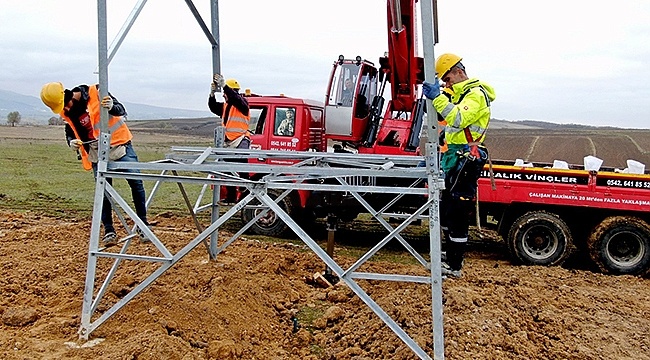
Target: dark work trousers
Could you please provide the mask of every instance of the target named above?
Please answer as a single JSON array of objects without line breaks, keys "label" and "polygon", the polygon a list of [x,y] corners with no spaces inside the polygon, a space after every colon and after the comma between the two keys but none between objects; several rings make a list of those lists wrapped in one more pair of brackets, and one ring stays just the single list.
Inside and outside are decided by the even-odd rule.
[{"label": "dark work trousers", "polygon": [[472,160],[466,157],[462,157],[455,168],[450,170],[445,176],[445,189],[441,192],[440,209],[440,216],[441,226],[446,242],[446,260],[452,270],[458,270],[462,268],[468,237],[470,221],[473,217],[478,184],[477,183],[487,158],[487,152],[483,150],[481,158]]},{"label": "dark work trousers", "polygon": [[[227,186],[226,189],[227,193],[225,201],[227,203],[235,203],[237,200],[237,187],[233,186]],[[240,143],[238,144],[237,149],[250,149],[250,139],[246,137],[246,138],[242,139]],[[238,172],[238,176],[243,179],[250,179],[249,173],[245,172]],[[248,163],[248,158],[238,159],[227,160],[233,162]]]},{"label": "dark work trousers", "polygon": [[[132,179],[126,179],[131,189],[132,198],[136,213],[143,222],[148,225],[146,203],[146,194],[142,180]],[[112,212],[112,207],[109,199],[105,196],[104,198],[101,217],[102,222],[104,226],[104,232],[106,233],[115,231],[113,223]],[[130,142],[126,144],[126,154],[121,158],[114,161],[124,161],[137,162],[138,158]],[[121,171],[133,173],[139,173],[139,170],[135,169],[126,169]],[[93,164],[93,171],[96,177],[97,164]],[[112,185],[112,178],[107,178],[107,183]]]}]

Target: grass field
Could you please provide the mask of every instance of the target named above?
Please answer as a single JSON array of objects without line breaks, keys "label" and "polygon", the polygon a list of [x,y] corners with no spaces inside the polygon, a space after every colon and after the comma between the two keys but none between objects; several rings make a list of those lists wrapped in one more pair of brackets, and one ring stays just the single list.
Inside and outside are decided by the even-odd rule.
[{"label": "grass field", "polygon": [[[41,211],[48,215],[67,216],[81,216],[91,214],[95,185],[92,171],[84,171],[75,153],[65,145],[62,127],[43,126],[39,127],[0,127],[0,208],[22,211],[32,210]],[[209,146],[209,139],[140,134],[135,133],[133,144],[141,162],[145,162],[163,159],[173,145]],[[172,183],[166,183],[161,185],[150,208],[156,212],[185,210],[185,203],[177,185]],[[125,180],[115,179],[114,186],[127,201],[131,199],[129,187]],[[201,189],[198,185],[184,185],[193,204]],[[148,196],[155,182],[144,182]]]},{"label": "grass field", "polygon": [[[94,180],[91,172],[83,171],[75,154],[65,144],[63,126],[0,126],[0,208],[19,210],[40,210],[50,214],[62,215],[91,214],[94,191]],[[594,129],[578,131],[557,131],[546,129],[527,130],[515,129],[497,129],[490,132],[487,142],[492,159],[512,160],[519,158],[529,161],[552,163],[555,159],[581,165],[584,155],[594,155],[604,159],[604,166],[625,168],[627,159],[633,159],[650,165],[650,130],[609,130]],[[209,119],[167,121],[133,122],[131,126],[134,136],[134,147],[142,162],[164,159],[172,146],[212,146],[212,134],[214,126]],[[185,210],[185,203],[176,184],[164,183],[155,197],[151,209],[157,212]],[[114,187],[129,200],[128,186],[124,180],[116,179]],[[195,201],[200,189],[198,185],[185,185],[191,201]],[[155,183],[144,183],[149,194]]]}]

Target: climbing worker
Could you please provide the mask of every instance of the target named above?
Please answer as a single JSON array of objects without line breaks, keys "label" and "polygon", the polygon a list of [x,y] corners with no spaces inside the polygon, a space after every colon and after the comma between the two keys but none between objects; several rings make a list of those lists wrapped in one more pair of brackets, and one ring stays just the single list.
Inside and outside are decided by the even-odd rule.
[{"label": "climbing worker", "polygon": [[[208,100],[208,106],[212,113],[222,118],[225,125],[224,138],[224,147],[229,148],[249,149],[251,144],[249,131],[250,119],[250,108],[248,102],[245,97],[240,94],[240,86],[237,80],[231,78],[227,80],[220,74],[214,74],[211,83],[211,91]],[[227,192],[226,199],[221,203],[225,205],[235,203],[237,199],[237,188],[232,186],[226,187]],[[217,101],[215,94],[217,88],[223,88],[223,102]],[[246,173],[240,171],[239,176],[246,179],[250,176]],[[230,161],[247,163],[248,159],[244,158]]]},{"label": "climbing worker", "polygon": [[[440,209],[440,219],[446,245],[446,262],[442,263],[442,276],[460,277],[468,238],[469,227],[477,194],[478,180],[488,157],[487,149],[483,144],[491,116],[490,109],[491,102],[495,100],[495,92],[492,86],[476,78],[469,78],[459,55],[447,53],[437,58],[435,66],[437,76],[434,83],[423,82],[423,93],[427,98],[433,100],[433,107],[446,121],[445,136],[448,150],[442,154],[440,167],[445,177],[445,189],[441,192]],[[441,95],[439,79],[444,83],[444,87],[452,90],[451,99]]]},{"label": "climbing worker", "polygon": [[[241,148],[248,149],[250,146],[250,134],[249,130],[250,118],[250,108],[248,102],[245,97],[239,94],[240,86],[237,80],[233,79],[225,80],[223,76],[219,74],[214,74],[211,86],[211,91],[208,100],[208,107],[215,115],[219,116],[223,119],[225,126],[225,147],[230,148]],[[222,88],[224,101],[219,103],[214,95],[218,86]]]}]

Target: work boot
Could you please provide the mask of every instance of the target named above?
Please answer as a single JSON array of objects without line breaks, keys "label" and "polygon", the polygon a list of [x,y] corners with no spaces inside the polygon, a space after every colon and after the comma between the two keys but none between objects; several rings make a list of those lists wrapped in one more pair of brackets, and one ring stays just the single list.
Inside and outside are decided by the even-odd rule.
[{"label": "work boot", "polygon": [[101,241],[101,245],[106,248],[116,245],[118,243],[116,234],[114,231],[110,231],[106,233],[105,234]]},{"label": "work boot", "polygon": [[448,277],[455,278],[460,278],[462,277],[462,273],[461,269],[455,270],[452,269],[447,263],[443,262],[441,264],[441,275],[445,278],[450,278]]},{"label": "work boot", "polygon": [[459,242],[449,241],[447,243],[446,254],[446,258],[444,261],[449,265],[451,269],[461,269],[463,265],[466,245],[466,242]]},{"label": "work boot", "polygon": [[[140,228],[141,227],[137,227],[136,230],[137,236],[138,234],[141,243],[150,243],[151,241],[146,235]],[[148,227],[150,229],[151,229],[149,225]]]}]

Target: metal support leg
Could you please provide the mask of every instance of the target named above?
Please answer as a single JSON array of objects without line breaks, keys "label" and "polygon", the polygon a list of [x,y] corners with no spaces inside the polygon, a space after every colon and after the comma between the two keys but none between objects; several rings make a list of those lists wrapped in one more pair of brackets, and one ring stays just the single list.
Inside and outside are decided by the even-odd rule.
[{"label": "metal support leg", "polygon": [[[337,231],[338,217],[330,213],[327,217],[327,226],[328,236],[326,250],[327,254],[332,258],[333,258],[335,238],[335,232]],[[338,282],[338,277],[333,274],[332,269],[327,265],[325,272],[323,276],[331,283],[334,284]]]}]

